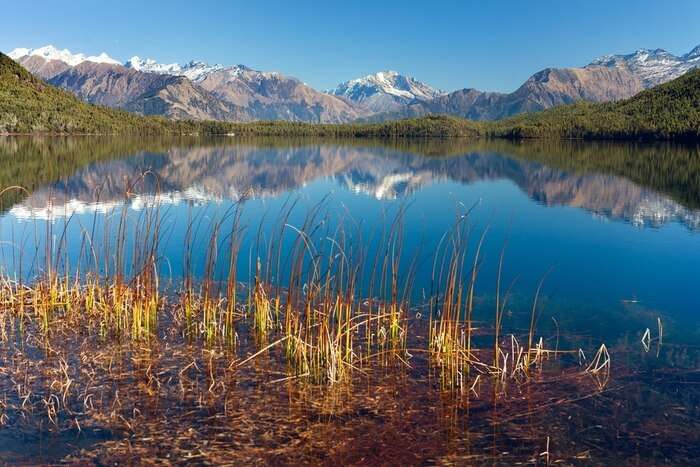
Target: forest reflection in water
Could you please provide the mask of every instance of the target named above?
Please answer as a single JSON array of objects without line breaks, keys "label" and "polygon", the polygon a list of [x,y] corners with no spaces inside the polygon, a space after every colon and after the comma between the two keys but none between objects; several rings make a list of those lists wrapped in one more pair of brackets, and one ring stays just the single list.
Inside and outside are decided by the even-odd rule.
[{"label": "forest reflection in water", "polygon": [[[148,219],[158,219],[162,235],[152,262],[176,287],[156,309],[157,318],[147,340],[130,319],[126,330],[103,314],[75,317],[62,301],[46,323],[13,319],[18,289],[8,280],[3,318],[4,365],[0,390],[6,395],[0,445],[10,459],[24,460],[22,449],[44,449],[45,459],[144,460],[168,455],[203,462],[370,462],[390,458],[402,463],[439,462],[476,463],[632,462],[685,463],[698,456],[697,299],[691,292],[700,258],[698,226],[698,150],[687,147],[534,142],[520,144],[453,140],[363,141],[198,140],[134,141],[92,138],[2,139],[3,186],[22,185],[4,193],[0,232],[6,277],[42,277],[47,250],[59,265],[85,261],[86,230],[96,251],[127,251],[148,237]],[[358,368],[336,381],[337,369],[318,363],[327,376],[315,380],[280,338],[318,348],[317,335],[271,324],[261,345],[256,311],[296,284],[304,296],[314,286],[285,279],[278,290],[270,279],[287,277],[294,259],[268,260],[268,251],[296,252],[294,228],[308,233],[308,243],[326,260],[339,242],[348,258],[381,258],[390,243],[398,259],[374,263],[406,272],[396,282],[413,284],[405,307],[388,284],[386,295],[371,287],[371,265],[359,274],[352,300],[359,316],[376,300],[387,305],[375,317],[386,324],[364,326],[339,361]],[[439,286],[440,313],[431,310],[432,255],[441,248],[441,238],[468,212],[465,235],[448,237],[465,249],[464,297],[474,284],[473,321],[462,321],[455,334],[468,333],[475,347],[454,361],[428,320],[444,316],[447,291]],[[211,231],[236,232],[231,215],[241,201],[246,235],[238,245],[241,306],[235,309],[236,337],[228,342],[225,321],[203,322],[192,335],[186,305],[206,313],[206,286],[189,301],[180,284],[191,275],[198,285],[212,278],[215,289],[228,280],[229,248],[219,248],[211,271]],[[494,357],[494,312],[506,288],[496,288],[500,254],[507,243],[502,283],[519,278],[502,316],[502,338]],[[537,336],[526,346],[533,297],[544,274],[549,274],[538,300]],[[349,281],[336,258],[329,281]],[[509,367],[507,385],[498,382],[506,367],[498,361],[501,350]],[[125,216],[125,247],[118,247],[120,217]],[[387,237],[381,234],[383,222],[401,226]],[[134,254],[131,274],[145,280]],[[478,281],[469,281],[471,262],[479,267]],[[318,222],[302,227],[315,208]],[[71,304],[80,293],[61,292]],[[314,307],[329,303],[316,296]],[[27,254],[18,259],[17,243]],[[192,233],[192,219],[202,227]],[[348,338],[342,325],[334,331]]]}]

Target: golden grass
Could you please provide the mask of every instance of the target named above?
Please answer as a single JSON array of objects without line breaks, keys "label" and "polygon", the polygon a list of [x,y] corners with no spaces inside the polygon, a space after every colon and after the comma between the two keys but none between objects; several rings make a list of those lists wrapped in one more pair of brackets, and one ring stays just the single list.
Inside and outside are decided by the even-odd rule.
[{"label": "golden grass", "polygon": [[[95,226],[83,230],[77,264],[69,264],[68,219],[57,236],[53,222],[44,223],[44,239],[43,271],[29,280],[18,280],[6,275],[0,277],[0,304],[3,322],[16,318],[21,332],[29,321],[36,324],[47,340],[59,330],[72,330],[123,341],[146,342],[164,331],[164,320],[191,343],[200,342],[213,351],[227,349],[235,363],[251,359],[235,355],[242,332],[249,333],[261,355],[280,347],[287,366],[287,376],[330,385],[351,380],[353,375],[373,364],[410,366],[411,352],[426,352],[443,388],[474,394],[485,376],[498,382],[527,380],[550,359],[571,352],[545,348],[545,341],[537,335],[538,303],[546,276],[542,278],[535,292],[527,335],[503,334],[503,321],[514,280],[502,295],[505,246],[499,258],[493,329],[475,323],[474,314],[483,247],[488,238],[488,226],[471,242],[472,229],[468,220],[471,209],[457,213],[453,227],[445,233],[432,256],[432,279],[430,295],[424,299],[428,309],[426,349],[409,349],[412,329],[409,313],[417,309],[410,300],[420,252],[403,252],[403,218],[407,207],[402,205],[377,238],[365,238],[359,224],[344,214],[339,222],[330,222],[323,201],[309,208],[301,224],[294,225],[289,221],[297,202],[286,202],[270,232],[264,232],[261,222],[248,255],[249,283],[238,283],[242,243],[247,231],[242,218],[246,195],[221,215],[211,217],[190,212],[183,245],[183,271],[174,288],[161,284],[163,261],[160,250],[164,214],[157,203],[141,211],[135,221],[126,207],[105,216],[103,239],[97,238]],[[585,370],[598,375],[610,371],[610,358],[604,344]],[[475,335],[492,335],[493,346],[477,347]],[[206,252],[195,252],[195,245],[206,244]],[[650,338],[646,333],[642,340],[647,351]],[[662,339],[662,327],[659,319],[659,347]],[[202,273],[194,273],[199,261]]]}]

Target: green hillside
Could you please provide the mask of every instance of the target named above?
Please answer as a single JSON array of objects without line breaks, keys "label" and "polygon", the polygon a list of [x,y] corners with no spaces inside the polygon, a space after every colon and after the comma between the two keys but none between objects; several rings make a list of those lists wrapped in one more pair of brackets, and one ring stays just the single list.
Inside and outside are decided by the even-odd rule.
[{"label": "green hillside", "polygon": [[88,133],[118,133],[122,132],[141,133],[162,133],[174,130],[172,123],[162,118],[145,118],[123,111],[86,104],[69,93],[51,86],[36,78],[15,62],[5,55],[0,53],[0,133],[69,133],[73,134]]},{"label": "green hillside", "polygon": [[624,139],[671,139],[698,140],[700,136],[700,69],[695,69],[672,81],[642,92],[632,98],[617,102],[597,104],[583,102],[555,108],[541,112],[526,114],[488,124],[486,132],[492,136],[514,138],[543,138]]},{"label": "green hillside", "polygon": [[466,120],[450,117],[437,117],[389,122],[381,124],[324,125],[280,121],[247,123],[173,121],[158,117],[144,117],[124,111],[87,104],[67,92],[49,85],[32,75],[4,54],[0,53],[0,133],[111,134],[218,134],[284,136],[381,137],[434,136],[456,137],[461,136],[478,136],[477,125]]},{"label": "green hillside", "polygon": [[51,86],[36,78],[4,54],[0,54],[0,133],[121,134],[233,134],[237,136],[306,136],[341,137],[450,137],[543,138],[620,139],[673,139],[700,140],[700,70],[694,70],[670,82],[643,92],[627,100],[611,103],[596,104],[583,102],[493,122],[475,122],[450,116],[432,116],[381,123],[331,124],[315,124],[277,121],[246,123],[173,121],[158,117],[143,117],[124,111],[87,104],[67,92]]}]

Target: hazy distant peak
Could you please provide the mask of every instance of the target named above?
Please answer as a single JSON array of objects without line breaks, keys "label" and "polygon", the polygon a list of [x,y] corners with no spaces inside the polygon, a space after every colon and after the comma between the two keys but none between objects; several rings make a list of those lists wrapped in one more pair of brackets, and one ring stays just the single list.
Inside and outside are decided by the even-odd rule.
[{"label": "hazy distant peak", "polygon": [[147,71],[156,70],[160,71],[171,70],[180,68],[177,63],[167,64],[161,64],[150,58],[143,59],[138,56],[132,56],[129,60],[125,62],[125,66],[133,69],[139,71]]},{"label": "hazy distant peak", "polygon": [[639,49],[632,53],[621,55],[605,55],[594,60],[587,66],[600,66],[620,68],[627,68],[636,74],[648,85],[656,85],[671,80],[700,65],[700,46],[696,46],[693,50],[683,56],[676,56],[663,49]]},{"label": "hazy distant peak", "polygon": [[52,45],[49,45],[38,48],[16,48],[7,55],[14,60],[27,56],[37,56],[47,60],[57,60],[65,63],[71,66],[75,66],[86,61],[97,63],[118,64],[121,63],[112,58],[104,52],[96,56],[87,56],[81,53],[73,54],[67,49],[59,49]]},{"label": "hazy distant peak", "polygon": [[690,51],[690,52],[683,56],[686,60],[700,57],[700,45],[698,45]]},{"label": "hazy distant peak", "polygon": [[210,65],[204,62],[193,60],[183,65],[178,63],[162,64],[151,58],[143,59],[135,55],[125,63],[125,66],[139,71],[162,74],[166,74],[180,76],[184,76],[193,81],[198,81],[205,78],[210,73],[224,69],[223,65],[218,64]]}]

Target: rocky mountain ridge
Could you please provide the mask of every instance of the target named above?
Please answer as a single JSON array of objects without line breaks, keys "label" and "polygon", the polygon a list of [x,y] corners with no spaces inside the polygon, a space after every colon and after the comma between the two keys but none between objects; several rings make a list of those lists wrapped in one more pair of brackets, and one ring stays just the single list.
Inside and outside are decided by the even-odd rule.
[{"label": "rocky mountain ridge", "polygon": [[32,73],[53,85],[71,92],[89,103],[121,108],[145,115],[160,115],[175,119],[238,121],[271,120],[284,120],[323,123],[340,123],[354,120],[365,114],[350,103],[338,97],[316,91],[299,80],[276,72],[262,72],[240,65],[231,67],[213,66],[193,61],[183,66],[177,64],[161,65],[152,60],[133,57],[123,65],[113,60],[101,60],[49,46],[38,49],[15,49],[9,55]]},{"label": "rocky mountain ridge", "polygon": [[344,123],[359,120],[380,121],[433,114],[453,115],[475,120],[494,120],[526,112],[538,111],[582,100],[598,102],[613,101],[628,98],[643,90],[673,79],[700,65],[700,45],[680,57],[660,49],[640,49],[628,55],[605,55],[580,68],[547,68],[534,74],[512,93],[489,92],[468,88],[446,93],[413,78],[394,71],[384,71],[344,82],[326,93],[315,90],[298,79],[277,72],[259,71],[242,65],[228,66],[193,60],[183,65],[176,63],[165,64],[135,56],[122,64],[104,53],[94,56],[46,46],[35,49],[21,48],[14,50],[8,55],[33,73],[52,84],[72,92],[87,102],[121,108],[147,115],[161,115],[175,119],[240,121],[281,120],[321,123]]}]

